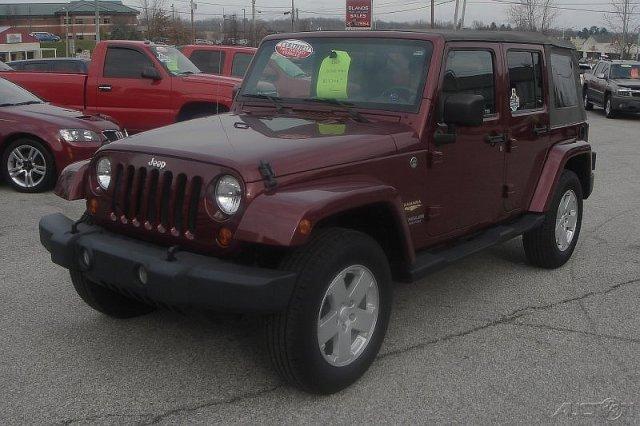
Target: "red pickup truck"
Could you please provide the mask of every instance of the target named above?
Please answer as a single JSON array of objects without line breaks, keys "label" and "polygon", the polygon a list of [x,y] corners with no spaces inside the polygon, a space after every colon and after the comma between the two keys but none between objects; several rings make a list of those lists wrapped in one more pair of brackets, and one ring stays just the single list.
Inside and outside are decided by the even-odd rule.
[{"label": "red pickup truck", "polygon": [[102,114],[110,116],[131,133],[135,133],[202,116],[229,111],[233,98],[233,89],[242,79],[202,74],[200,70],[178,50],[173,47],[138,41],[105,41],[97,45],[87,74],[20,72],[0,72],[1,76],[23,87],[54,104],[81,110],[88,114]]}]

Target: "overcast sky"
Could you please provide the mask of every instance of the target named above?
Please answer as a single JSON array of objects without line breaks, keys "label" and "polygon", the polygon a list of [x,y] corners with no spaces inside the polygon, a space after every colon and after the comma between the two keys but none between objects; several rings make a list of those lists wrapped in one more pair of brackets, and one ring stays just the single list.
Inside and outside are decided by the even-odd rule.
[{"label": "overcast sky", "polygon": [[[581,29],[586,26],[606,26],[603,13],[584,10],[611,10],[608,0],[556,0],[555,4],[577,10],[561,10],[556,21],[556,27]],[[374,0],[374,15],[382,20],[412,21],[429,18],[428,0]],[[468,0],[465,23],[470,25],[475,19],[488,23],[494,21],[498,23],[508,22],[506,13],[508,6],[491,0]],[[310,18],[318,16],[342,18],[344,14],[345,0],[295,0],[301,18]],[[203,0],[199,2],[195,0],[198,4],[196,18],[213,17],[217,14],[228,13],[237,13],[240,18],[244,7],[249,18],[252,0]],[[262,12],[259,16],[271,18],[282,15],[283,11],[291,7],[290,0],[256,0],[256,8]],[[436,5],[436,20],[453,20],[454,0],[435,0]],[[168,8],[173,3],[182,16],[188,19],[189,0],[165,0]],[[125,4],[135,7],[140,4],[138,0],[124,0]],[[0,3],[22,3],[26,0],[0,0]],[[30,0],[36,2],[52,2],[44,0]],[[436,4],[446,1],[451,2],[438,5]]]}]

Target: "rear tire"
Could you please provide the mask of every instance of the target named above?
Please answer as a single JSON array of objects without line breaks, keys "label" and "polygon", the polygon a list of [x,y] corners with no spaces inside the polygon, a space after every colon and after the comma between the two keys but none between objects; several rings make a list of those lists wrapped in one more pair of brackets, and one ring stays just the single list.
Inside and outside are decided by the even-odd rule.
[{"label": "rear tire", "polygon": [[[543,223],[539,226],[523,235],[523,245],[527,259],[533,265],[550,269],[562,266],[570,259],[578,240],[581,227],[583,204],[582,186],[576,174],[569,170],[564,170],[559,182],[550,207],[545,216]],[[569,208],[564,207],[565,203]]]},{"label": "rear tire", "polygon": [[[335,393],[357,381],[367,370],[375,358],[385,335],[390,314],[392,298],[391,275],[387,259],[381,247],[368,235],[351,230],[336,228],[329,228],[318,232],[307,245],[294,252],[282,262],[282,269],[298,272],[298,279],[288,308],[284,311],[265,318],[265,339],[272,363],[277,371],[287,382],[308,392],[324,394]],[[347,303],[338,303],[344,299]]]},{"label": "rear tire", "polygon": [[125,296],[90,280],[82,272],[71,270],[70,273],[72,282],[76,291],[85,303],[95,310],[111,317],[122,319],[130,318],[147,314],[155,310],[155,308],[131,298]]}]

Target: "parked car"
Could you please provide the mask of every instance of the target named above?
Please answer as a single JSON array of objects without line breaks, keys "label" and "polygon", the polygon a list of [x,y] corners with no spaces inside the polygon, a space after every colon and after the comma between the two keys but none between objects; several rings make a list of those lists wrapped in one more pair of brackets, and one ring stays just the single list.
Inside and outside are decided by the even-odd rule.
[{"label": "parked car", "polygon": [[590,64],[586,63],[579,63],[579,68],[580,80],[583,85],[584,83],[584,74],[586,73],[590,73],[592,69]]},{"label": "parked car", "polygon": [[191,60],[202,72],[210,74],[243,78],[250,63],[257,49],[249,47],[195,44],[197,45],[187,45],[180,48],[183,54]]},{"label": "parked car", "polygon": [[71,163],[90,158],[102,144],[122,139],[125,135],[118,125],[102,117],[87,116],[80,112],[51,105],[24,89],[0,77],[0,143],[1,173],[5,181],[15,189],[22,192],[40,192],[51,188],[60,172]]},{"label": "parked car", "polygon": [[8,63],[14,70],[21,71],[48,72],[88,74],[90,60],[78,58],[44,58],[42,59],[33,59],[14,61]]},{"label": "parked car", "polygon": [[[572,257],[581,229],[583,202],[592,193],[595,156],[588,141],[588,126],[581,100],[575,49],[569,43],[536,35],[511,32],[331,32],[272,35],[264,39],[244,80],[231,113],[157,129],[101,148],[92,159],[65,170],[57,191],[68,199],[87,199],[87,211],[80,223],[57,213],[40,221],[40,237],[55,263],[69,269],[74,288],[89,306],[112,317],[123,318],[149,313],[156,305],[264,314],[267,347],[275,367],[286,381],[310,392],[333,393],[355,382],[375,359],[389,323],[392,300],[392,281],[415,281],[468,255],[523,234],[524,255],[533,266],[559,268]],[[304,73],[274,80],[272,63],[283,59]]]},{"label": "parked car", "polygon": [[10,66],[0,61],[0,71],[10,71],[14,69],[10,67]]},{"label": "parked car", "polygon": [[146,42],[130,41],[107,41],[98,43],[93,53],[87,74],[24,72],[0,73],[4,77],[26,88],[41,97],[55,104],[81,110],[88,114],[104,114],[114,118],[131,133],[135,133],[198,117],[229,111],[232,104],[233,90],[242,80],[235,78],[201,74],[197,67],[175,48]]},{"label": "parked car", "polygon": [[61,37],[58,36],[49,32],[33,32],[29,34],[39,40],[37,41],[44,42],[57,42],[61,40]]},{"label": "parked car", "polygon": [[604,110],[607,118],[614,118],[621,112],[640,112],[640,62],[634,61],[600,61],[590,74],[585,74],[583,85],[583,99],[585,109],[590,110],[596,105],[601,106]]}]

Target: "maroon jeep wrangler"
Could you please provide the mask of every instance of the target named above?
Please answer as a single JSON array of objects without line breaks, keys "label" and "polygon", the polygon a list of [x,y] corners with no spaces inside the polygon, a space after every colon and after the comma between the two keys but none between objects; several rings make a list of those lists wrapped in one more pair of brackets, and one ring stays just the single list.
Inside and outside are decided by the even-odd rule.
[{"label": "maroon jeep wrangler", "polygon": [[385,335],[390,316],[393,281],[413,281],[477,251],[523,234],[524,253],[531,264],[555,269],[569,260],[579,238],[584,200],[592,193],[595,156],[590,147],[580,90],[579,71],[571,46],[557,40],[515,33],[438,32],[420,33],[390,32],[325,32],[269,36],[262,42],[238,94],[232,113],[180,123],[141,134],[102,147],[91,161],[72,164],[62,174],[56,192],[67,200],[87,199],[87,211],[77,222],[59,214],[47,216],[40,221],[40,238],[55,263],[69,269],[74,287],[89,306],[112,317],[126,318],[147,313],[158,306],[263,314],[267,345],[275,368],[287,381],[310,392],[333,393],[355,382],[374,360]]}]

